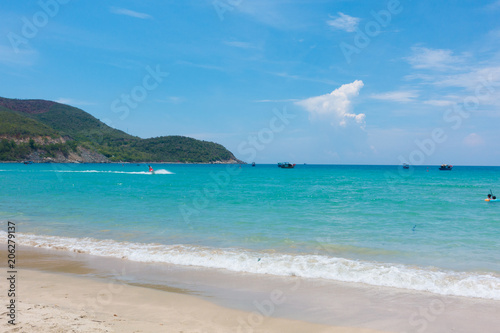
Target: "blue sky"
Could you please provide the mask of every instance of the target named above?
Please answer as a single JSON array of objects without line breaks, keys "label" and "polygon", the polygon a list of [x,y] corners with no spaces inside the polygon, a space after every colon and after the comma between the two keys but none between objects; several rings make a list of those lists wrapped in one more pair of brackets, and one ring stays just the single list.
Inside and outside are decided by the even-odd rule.
[{"label": "blue sky", "polygon": [[298,163],[359,164],[399,164],[406,161],[412,164],[500,165],[500,150],[495,146],[500,140],[500,1],[457,0],[453,1],[407,0],[373,1],[350,0],[308,1],[219,0],[175,1],[126,1],[41,0],[37,1],[1,1],[0,9],[0,96],[12,98],[36,98],[53,100],[79,107],[112,126],[142,138],[166,135],[182,135],[220,143],[246,162],[273,163],[284,160]]}]

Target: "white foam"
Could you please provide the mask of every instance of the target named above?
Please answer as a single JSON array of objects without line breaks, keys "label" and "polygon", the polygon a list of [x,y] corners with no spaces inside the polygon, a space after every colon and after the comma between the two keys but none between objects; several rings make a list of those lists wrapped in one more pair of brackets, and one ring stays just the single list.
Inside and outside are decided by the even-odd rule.
[{"label": "white foam", "polygon": [[[307,278],[318,278],[348,282],[352,282],[430,292],[440,294],[500,300],[500,276],[493,274],[484,274],[469,272],[457,272],[401,265],[351,260],[320,255],[294,255],[282,253],[267,253],[229,248],[221,249],[199,246],[177,245],[145,244],[86,238],[72,238],[17,233],[16,242],[21,245],[91,254],[92,255],[118,258],[141,262],[154,262],[222,269],[238,272],[284,276],[297,276]],[[0,242],[5,242],[8,233],[0,230]]]},{"label": "white foam", "polygon": [[[95,170],[45,170],[48,172],[69,173],[99,173],[120,174],[124,174],[145,175],[152,175],[152,173],[148,171],[127,172],[123,171],[117,171]],[[158,175],[175,174],[165,169],[159,169],[154,172],[155,176],[157,173]]]},{"label": "white foam", "polygon": [[160,170],[155,170],[155,174],[173,174],[173,173],[165,169],[158,169]]}]

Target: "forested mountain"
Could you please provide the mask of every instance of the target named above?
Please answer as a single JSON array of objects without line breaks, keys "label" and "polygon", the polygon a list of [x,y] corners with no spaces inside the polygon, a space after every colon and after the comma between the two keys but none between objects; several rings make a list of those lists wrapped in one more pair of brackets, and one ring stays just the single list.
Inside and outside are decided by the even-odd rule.
[{"label": "forested mountain", "polygon": [[9,161],[32,160],[36,162],[113,162],[170,162],[193,163],[241,163],[232,153],[219,144],[181,136],[167,136],[145,139],[133,136],[108,126],[83,110],[67,105],[51,101],[39,100],[21,100],[4,98],[0,97],[0,161]]}]

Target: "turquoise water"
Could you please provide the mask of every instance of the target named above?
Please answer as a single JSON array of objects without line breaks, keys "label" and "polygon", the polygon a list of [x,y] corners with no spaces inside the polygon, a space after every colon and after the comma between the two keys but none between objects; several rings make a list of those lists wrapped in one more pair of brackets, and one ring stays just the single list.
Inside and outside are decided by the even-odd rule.
[{"label": "turquoise water", "polygon": [[5,241],[8,221],[15,221],[20,244],[122,258],[130,260],[205,267],[260,274],[288,275],[356,282],[474,297],[500,299],[500,203],[488,203],[484,201],[490,189],[500,194],[500,167],[456,167],[451,171],[439,171],[437,166],[417,167],[406,170],[396,166],[355,166],[299,165],[294,169],[281,169],[274,165],[155,165],[156,175],[150,175],[145,164],[0,164],[0,237]]}]

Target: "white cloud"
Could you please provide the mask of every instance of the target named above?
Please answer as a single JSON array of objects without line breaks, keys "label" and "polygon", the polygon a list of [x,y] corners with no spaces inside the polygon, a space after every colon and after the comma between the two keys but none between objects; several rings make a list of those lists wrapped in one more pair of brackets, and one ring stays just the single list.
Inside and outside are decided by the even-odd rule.
[{"label": "white cloud", "polygon": [[456,102],[449,100],[429,100],[422,102],[425,104],[434,106],[443,107],[454,105],[456,104]]},{"label": "white cloud", "polygon": [[372,98],[380,100],[399,102],[405,103],[414,101],[419,95],[417,91],[411,90],[409,91],[395,91],[377,94],[372,94],[371,97]]},{"label": "white cloud", "polygon": [[136,18],[145,19],[153,19],[151,18],[153,17],[148,14],[143,13],[134,11],[128,9],[115,7],[111,7],[110,10],[111,13],[115,14],[128,16]]},{"label": "white cloud", "polygon": [[[413,57],[406,58],[415,69],[433,69],[432,75],[418,73],[414,73],[405,77],[406,80],[420,80],[422,84],[434,86],[433,98],[423,103],[438,106],[446,106],[469,101],[483,105],[500,105],[500,95],[497,93],[500,88],[500,67],[498,58],[493,58],[488,61],[476,62],[470,54],[464,53],[459,56],[455,56],[451,50],[434,50],[418,47],[413,47]],[[447,92],[451,92],[459,97],[437,96],[440,90]]]},{"label": "white cloud", "polygon": [[345,14],[341,12],[338,12],[338,17],[332,20],[328,20],[326,23],[330,26],[335,28],[349,32],[354,32],[356,29],[360,21],[360,18],[353,17]]},{"label": "white cloud", "polygon": [[221,20],[235,12],[239,12],[252,18],[257,21],[276,28],[289,30],[288,29],[296,27],[300,21],[294,18],[294,15],[288,10],[288,6],[279,1],[259,0],[246,1],[240,0],[233,0],[229,1],[212,1],[215,7],[220,8],[217,12]]},{"label": "white cloud", "polygon": [[471,133],[464,138],[463,143],[468,146],[470,147],[474,147],[479,146],[484,144],[484,142],[483,138],[479,135],[475,133]]},{"label": "white cloud", "polygon": [[309,98],[296,102],[296,104],[306,109],[310,114],[312,119],[329,120],[333,126],[334,125],[346,126],[348,120],[353,120],[359,124],[364,124],[365,114],[356,114],[350,112],[352,98],[358,95],[360,90],[365,85],[361,80],[357,80],[351,83],[345,84],[328,94]]},{"label": "white cloud", "polygon": [[435,80],[435,84],[439,86],[464,88],[474,91],[478,89],[487,90],[492,94],[494,93],[494,87],[498,87],[500,84],[500,66],[495,67],[490,67],[478,68],[465,73],[442,76]]},{"label": "white cloud", "polygon": [[441,49],[431,49],[423,47],[412,47],[413,54],[405,59],[415,68],[420,69],[446,70],[455,68],[459,64],[463,63],[466,57],[462,55],[463,56],[457,56],[453,55],[453,51],[449,50]]},{"label": "white cloud", "polygon": [[416,80],[420,80],[426,82],[432,82],[437,78],[433,75],[432,75],[417,73],[418,74],[413,74],[405,75],[403,78],[404,80],[409,81]]},{"label": "white cloud", "polygon": [[230,46],[238,48],[247,49],[258,49],[258,47],[249,42],[233,41],[224,41],[223,43]]}]

